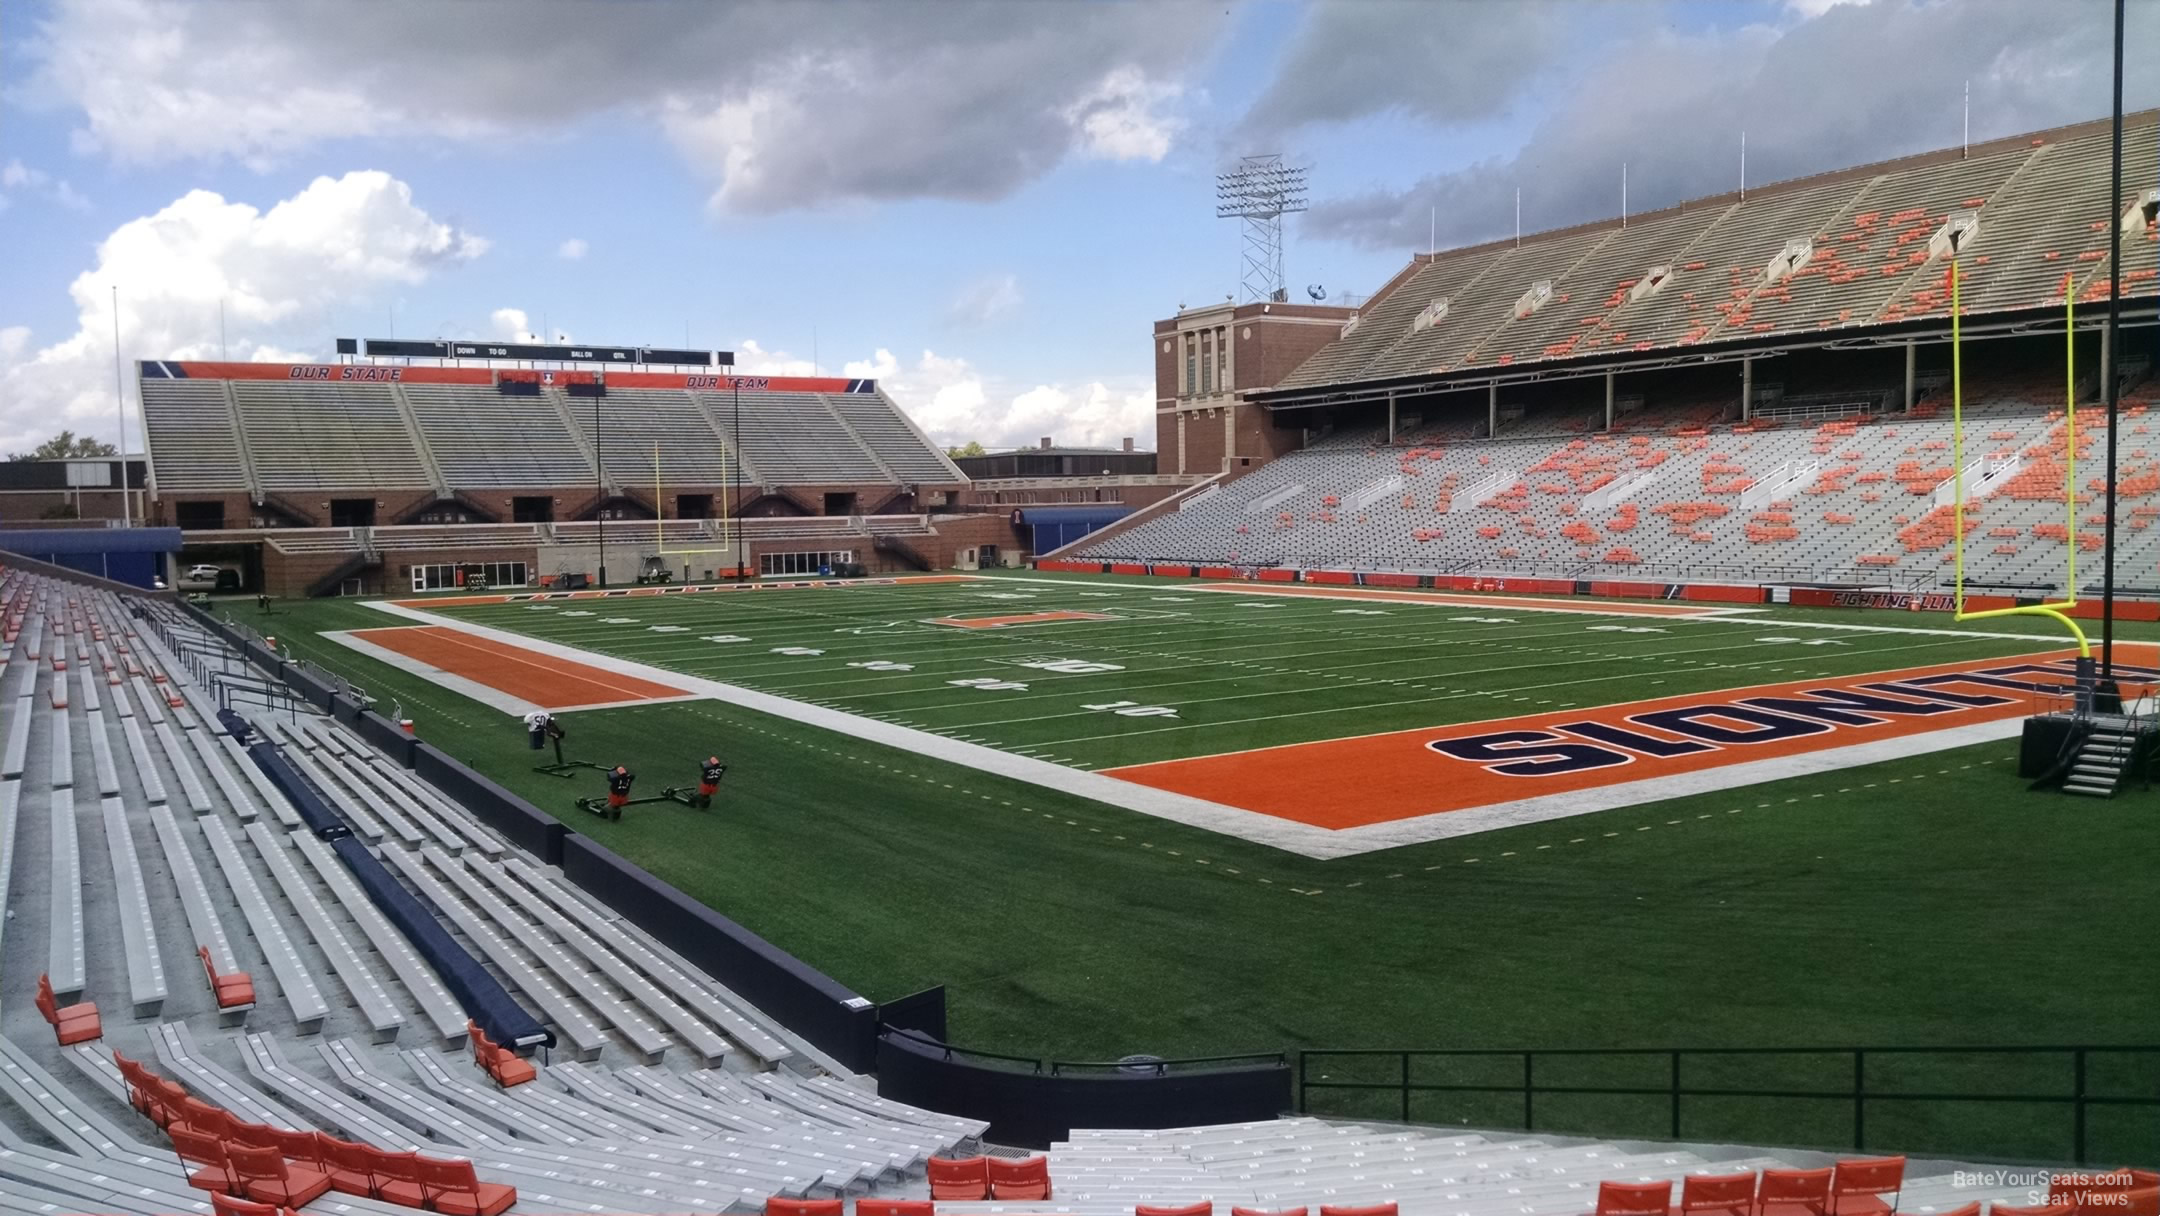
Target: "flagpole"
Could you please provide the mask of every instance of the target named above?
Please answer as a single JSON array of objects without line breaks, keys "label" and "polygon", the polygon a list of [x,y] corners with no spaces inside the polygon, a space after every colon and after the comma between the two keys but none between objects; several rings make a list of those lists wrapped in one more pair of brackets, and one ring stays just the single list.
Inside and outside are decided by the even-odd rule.
[{"label": "flagpole", "polygon": [[120,343],[120,326],[116,284],[111,287],[116,404],[119,422],[120,485],[124,527],[132,527],[131,492],[128,459],[127,415]]}]

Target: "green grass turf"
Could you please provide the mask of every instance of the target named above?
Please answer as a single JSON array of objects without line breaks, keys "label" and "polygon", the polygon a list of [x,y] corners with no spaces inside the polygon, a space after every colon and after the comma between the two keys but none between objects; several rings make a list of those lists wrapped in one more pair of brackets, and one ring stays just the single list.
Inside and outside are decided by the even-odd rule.
[{"label": "green grass turf", "polygon": [[[2160,905],[2151,880],[2160,834],[2149,791],[2101,803],[2024,791],[2006,743],[1975,747],[1322,863],[720,704],[690,703],[569,715],[574,754],[627,760],[661,783],[716,740],[733,767],[715,813],[643,807],[610,824],[571,807],[590,785],[536,775],[521,733],[500,714],[312,636],[311,631],[383,625],[385,615],[349,601],[282,606],[271,621],[286,648],[331,667],[417,718],[420,733],[660,876],[875,999],[948,984],[954,1040],[982,1048],[1083,1058],[1307,1047],[1931,1045],[2152,1042],[2160,976]],[[2066,1111],[2025,1105],[1940,1107],[1875,1104],[1869,1141],[1909,1149],[2059,1158],[2068,1154]],[[1756,1104],[1732,1098],[1690,1106],[1685,1135],[1775,1143],[1842,1143],[1851,1132],[1844,1103]],[[1927,1068],[1875,1061],[1870,1073],[1883,1087],[1993,1084],[2066,1093],[2067,1065],[2030,1077],[1991,1061],[1959,1060]],[[1656,1135],[1666,1130],[1662,1101],[1541,1098],[1539,1126]],[[1809,1060],[1739,1077],[1691,1064],[1691,1083],[1841,1085],[1850,1064]],[[1502,1123],[1520,1115],[1513,1101],[1423,1094],[1410,1112],[1418,1120]],[[2160,1123],[2143,1112],[2095,1116],[2096,1153],[2148,1156]],[[1315,1110],[1371,1117],[1398,1115],[1394,1094],[1325,1093]],[[1733,673],[1669,664],[1654,678],[1752,682],[1784,675],[1767,667]],[[2150,1068],[2126,1080],[2111,1061],[2093,1089],[2154,1091]],[[1832,672],[1846,649],[1825,647],[1772,663]],[[1941,625],[1941,616],[1836,613],[1838,622]],[[1646,693],[1641,677],[1577,695],[1585,702]],[[1266,645],[1285,608],[1228,636]],[[1314,1075],[1375,1077],[1382,1065],[1334,1063]],[[1311,648],[1354,663],[1356,641]],[[1673,635],[1588,635],[1673,646]],[[1484,697],[1462,717],[1510,712]],[[1641,1083],[1605,1070],[1585,1080]]]},{"label": "green grass turf", "polygon": [[[1093,580],[1005,579],[977,582],[447,608],[449,616],[1091,769],[1704,690],[2060,649],[2066,637],[2043,623],[2015,623],[2031,640],[1776,628],[1776,618],[1698,621],[1207,592],[1175,584],[1108,584]],[[973,630],[925,623],[931,619],[1043,611],[1110,613],[1120,619]],[[1070,675],[1029,665],[1056,659],[1113,668]],[[1121,715],[1108,706],[1174,711],[1175,717]]]}]

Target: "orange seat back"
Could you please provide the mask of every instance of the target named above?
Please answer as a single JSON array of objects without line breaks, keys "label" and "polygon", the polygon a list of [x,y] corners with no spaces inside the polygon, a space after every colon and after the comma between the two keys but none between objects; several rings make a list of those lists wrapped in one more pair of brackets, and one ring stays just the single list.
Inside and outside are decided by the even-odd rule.
[{"label": "orange seat back", "polygon": [[1599,1184],[1596,1216],[1667,1216],[1671,1209],[1672,1186],[1670,1182],[1634,1182],[1604,1181]]},{"label": "orange seat back", "polygon": [[177,1126],[169,1130],[168,1134],[176,1154],[181,1161],[209,1166],[224,1167],[227,1163],[227,1154],[223,1142],[215,1137],[183,1127]]},{"label": "orange seat back", "polygon": [[1683,1181],[1679,1208],[1683,1216],[1699,1213],[1729,1213],[1733,1216],[1748,1216],[1755,1198],[1757,1179],[1753,1171],[1718,1175],[1689,1175]]},{"label": "orange seat back", "polygon": [[767,1216],[843,1216],[844,1200],[839,1198],[821,1199],[788,1199],[775,1196],[767,1199],[764,1210]]},{"label": "orange seat back", "polygon": [[1834,1201],[1851,1196],[1873,1196],[1897,1193],[1901,1187],[1907,1158],[1901,1156],[1841,1160],[1835,1163],[1831,1188]]},{"label": "orange seat back", "polygon": [[1303,1206],[1283,1209],[1267,1209],[1237,1206],[1233,1206],[1230,1216],[1307,1216],[1307,1208]]},{"label": "orange seat back", "polygon": [[477,1194],[479,1183],[472,1163],[468,1160],[416,1156],[414,1172],[423,1190],[428,1206],[433,1206],[432,1199],[439,1194]]},{"label": "orange seat back", "polygon": [[2082,1208],[2081,1213],[2105,1213],[2109,1216],[2160,1216],[2160,1186],[2142,1187],[2119,1193],[2114,1204],[2096,1204]]},{"label": "orange seat back", "polygon": [[1047,1158],[1042,1155],[1018,1159],[994,1157],[985,1158],[992,1197],[1000,1201],[1017,1200],[1045,1200],[1051,1197],[1051,1183]]},{"label": "orange seat back", "polygon": [[934,1216],[934,1203],[928,1200],[882,1199],[865,1197],[856,1201],[856,1216]]},{"label": "orange seat back", "polygon": [[54,1025],[58,1024],[57,1002],[54,990],[50,982],[49,974],[40,974],[35,999],[36,1007],[47,1022]]},{"label": "orange seat back", "polygon": [[2048,1204],[2025,1206],[2015,1206],[1995,1203],[1990,1209],[1990,1216],[2072,1216],[2075,1210],[2074,1204]]},{"label": "orange seat back", "polygon": [[1819,1210],[1824,1208],[1829,1200],[1833,1168],[1826,1167],[1812,1170],[1780,1169],[1767,1169],[1761,1172],[1757,1198],[1758,1206],[1776,1203],[1813,1205]]},{"label": "orange seat back", "polygon": [[1135,1208],[1135,1216],[1212,1216],[1213,1206],[1212,1201],[1201,1201],[1195,1203],[1178,1206],[1166,1206],[1140,1205]]},{"label": "orange seat back", "polygon": [[989,1177],[986,1159],[980,1156],[968,1158],[931,1157],[927,1163],[926,1172],[932,1200],[981,1200],[989,1198]]},{"label": "orange seat back", "polygon": [[285,1157],[280,1149],[273,1147],[261,1147],[227,1141],[225,1148],[226,1158],[234,1173],[242,1180],[266,1180],[285,1181],[288,1176]]}]

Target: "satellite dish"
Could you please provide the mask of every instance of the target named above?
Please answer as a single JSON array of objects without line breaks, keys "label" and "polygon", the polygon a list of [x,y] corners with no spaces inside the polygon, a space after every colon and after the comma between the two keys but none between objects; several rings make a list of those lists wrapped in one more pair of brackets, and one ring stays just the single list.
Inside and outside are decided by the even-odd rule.
[{"label": "satellite dish", "polygon": [[1306,288],[1309,297],[1316,302],[1324,301],[1328,296],[1323,286],[1314,283]]}]

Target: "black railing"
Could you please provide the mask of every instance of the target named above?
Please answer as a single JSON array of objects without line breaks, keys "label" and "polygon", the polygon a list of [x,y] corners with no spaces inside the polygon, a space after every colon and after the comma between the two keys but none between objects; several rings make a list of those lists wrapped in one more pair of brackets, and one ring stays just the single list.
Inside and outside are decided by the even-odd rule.
[{"label": "black railing", "polygon": [[1111,1061],[1062,1061],[1040,1057],[1007,1054],[955,1046],[911,1028],[882,1024],[879,1033],[905,1038],[941,1054],[945,1060],[965,1059],[986,1060],[1022,1066],[1032,1073],[1053,1076],[1086,1071],[1110,1071],[1140,1075],[1166,1076],[1176,1068],[1258,1063],[1284,1067],[1289,1064],[1289,1054],[1283,1051],[1172,1058],[1140,1057]]},{"label": "black railing", "polygon": [[[1721,1138],[1683,1114],[1712,1106],[1729,1121],[1737,1102],[1774,1103],[1765,1127],[1791,1130],[1808,1122],[1795,1116],[1802,1107],[1832,1102],[1850,1108],[1848,1142],[1795,1147],[1867,1151],[1869,1109],[1875,1104],[2067,1108],[2071,1157],[2079,1165],[2089,1164],[2090,1115],[2100,1109],[2143,1108],[2154,1113],[2144,1132],[2131,1134],[2140,1160],[2160,1159],[2160,1045],[2133,1046],[1539,1049],[1316,1049],[1299,1051],[1298,1108],[1302,1113],[1372,1118],[1380,1115],[1370,1103],[1351,1111],[1314,1109],[1315,1092],[1352,1091],[1395,1095],[1390,1114],[1404,1122],[1460,1122],[1454,1111],[1413,1110],[1413,1096],[1426,1094],[1491,1095],[1477,1109],[1488,1124],[1508,1096],[1519,1102],[1521,1130],[1537,1130],[1541,1098],[1632,1099],[1664,1107],[1664,1126],[1654,1131],[1638,1119],[1624,1128],[1603,1128],[1612,1135],[1664,1135],[1671,1140]],[[2056,1056],[2067,1070],[2053,1092],[2027,1092],[1966,1081],[1898,1089],[1870,1076],[1870,1061],[1930,1061],[1940,1064],[1960,1057],[2039,1061]],[[1689,1079],[1720,1060],[1731,1073],[1734,1061],[1763,1062],[1774,1057],[1797,1062],[1813,1057],[1847,1080],[1828,1084],[1750,1086]],[[2099,1091],[2091,1083],[2089,1064],[2095,1056],[2130,1056],[2146,1063],[2128,1087]],[[1481,1069],[1480,1080],[1433,1080],[1414,1077],[1413,1064]],[[1583,1066],[1599,1061],[1633,1070],[1625,1080],[1588,1079]],[[1374,1065],[1392,1066],[1392,1080],[1373,1074]],[[2027,1150],[2012,1155],[2043,1157],[2051,1154]],[[1945,1146],[1979,1156],[1969,1145]],[[1597,1133],[1596,1125],[1563,1129]],[[1357,1079],[1341,1079],[1337,1072],[1362,1073]],[[1548,1118],[1546,1130],[1562,1130]]]}]

